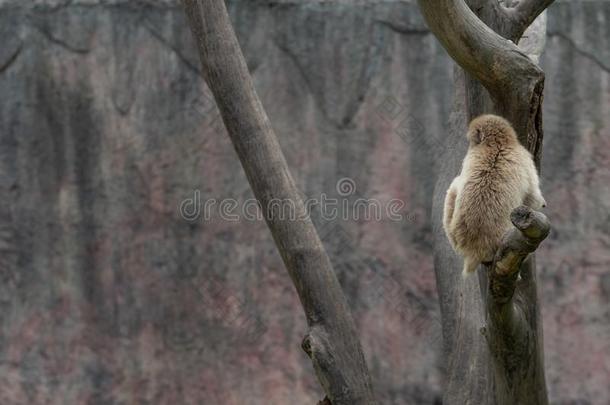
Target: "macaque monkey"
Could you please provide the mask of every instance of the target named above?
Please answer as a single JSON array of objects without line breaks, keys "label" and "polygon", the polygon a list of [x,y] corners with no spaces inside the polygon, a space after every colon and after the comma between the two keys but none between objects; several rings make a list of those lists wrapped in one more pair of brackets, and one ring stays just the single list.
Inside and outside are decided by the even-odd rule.
[{"label": "macaque monkey", "polygon": [[535,210],[545,207],[546,203],[540,191],[538,175],[530,152],[521,145],[511,124],[502,117],[488,114],[477,117],[470,123],[467,134],[469,145],[467,153],[463,161],[460,175],[454,179],[446,193],[443,218],[443,226],[453,249],[464,258],[463,275],[465,276],[475,271],[481,262],[492,262],[504,234],[513,227],[510,218],[511,211],[521,205],[526,205]]}]

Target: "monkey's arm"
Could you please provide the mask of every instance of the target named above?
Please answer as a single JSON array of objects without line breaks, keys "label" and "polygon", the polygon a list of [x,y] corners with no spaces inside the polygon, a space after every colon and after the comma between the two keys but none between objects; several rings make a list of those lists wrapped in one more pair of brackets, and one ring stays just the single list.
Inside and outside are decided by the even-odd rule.
[{"label": "monkey's arm", "polygon": [[538,210],[546,206],[546,202],[541,193],[539,189],[531,191],[527,193],[524,199],[523,204],[535,210]]},{"label": "monkey's arm", "polygon": [[535,210],[539,210],[543,207],[546,207],[546,202],[541,192],[539,184],[539,178],[535,167],[532,161],[528,168],[529,173],[530,181],[529,189],[524,198],[523,204]]},{"label": "monkey's arm", "polygon": [[460,177],[458,175],[452,182],[446,194],[444,205],[443,218],[443,225],[447,236],[454,250],[456,250],[455,241],[451,233],[451,223],[453,218],[455,207],[460,181]]}]

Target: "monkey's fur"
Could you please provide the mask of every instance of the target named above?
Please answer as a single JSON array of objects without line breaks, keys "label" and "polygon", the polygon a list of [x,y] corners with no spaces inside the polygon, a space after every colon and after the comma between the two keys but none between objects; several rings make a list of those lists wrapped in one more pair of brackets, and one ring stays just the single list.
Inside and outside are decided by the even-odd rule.
[{"label": "monkey's fur", "polygon": [[463,276],[473,273],[481,262],[491,262],[504,234],[513,227],[509,218],[512,210],[521,205],[526,205],[537,211],[546,204],[539,187],[539,178],[531,154],[519,142],[515,132],[510,123],[501,117],[493,115],[482,115],[471,121],[467,134],[469,147],[463,162],[460,175],[453,180],[446,194],[444,208],[443,223],[445,231],[454,250],[464,257]]}]

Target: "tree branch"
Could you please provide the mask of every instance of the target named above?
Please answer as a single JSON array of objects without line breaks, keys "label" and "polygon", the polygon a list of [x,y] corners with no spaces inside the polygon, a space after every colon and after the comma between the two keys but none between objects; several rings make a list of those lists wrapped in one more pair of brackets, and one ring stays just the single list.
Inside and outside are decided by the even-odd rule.
[{"label": "tree branch", "polygon": [[[515,87],[515,80],[530,80],[542,76],[542,71],[530,61],[528,57],[514,44],[497,34],[485,24],[474,14],[463,0],[418,0],[419,5],[430,28],[453,59],[465,70],[480,81],[493,94],[508,88]],[[520,73],[524,78],[514,77],[513,73]]]},{"label": "tree branch", "polygon": [[[544,79],[544,73],[527,55],[512,42],[497,34],[477,17],[463,0],[418,0],[422,12],[430,28],[453,59],[471,76],[479,80],[487,90],[494,102],[497,113],[509,119],[520,136],[520,141],[525,145],[529,145],[538,135],[537,121],[530,118],[537,115],[539,106],[535,101],[541,97]],[[537,111],[530,111],[533,106]],[[532,152],[536,154],[535,148]]]},{"label": "tree branch", "polygon": [[[544,371],[542,330],[538,302],[534,254],[530,255],[546,235],[542,232],[548,223],[542,214],[524,211],[520,207],[511,217],[516,228],[507,235],[492,268],[480,273],[482,306],[488,322],[483,331],[487,341],[487,348],[480,347],[476,339],[461,339],[471,336],[468,327],[469,314],[457,314],[463,318],[449,320],[443,330],[455,328],[453,340],[463,346],[450,348],[449,374],[456,375],[473,364],[486,368],[478,378],[463,378],[448,386],[443,400],[449,403],[463,403],[477,392],[479,402],[497,405],[528,404],[548,404]],[[480,114],[492,112],[503,116],[511,122],[517,133],[520,141],[533,155],[535,163],[539,167],[543,134],[542,121],[542,100],[545,75],[531,58],[516,45],[526,27],[518,23],[515,10],[508,7],[498,7],[494,0],[468,0],[469,8],[463,0],[417,0],[430,28],[450,55],[466,73],[462,80],[463,90],[456,89],[456,118],[463,114],[468,121]],[[453,306],[470,305],[475,313],[480,303],[473,296],[472,283],[466,283],[463,290],[452,295]],[[436,268],[437,279],[445,290],[438,291],[440,295],[449,295],[451,276],[446,275],[457,270]],[[529,50],[535,55],[542,45],[534,38]],[[442,253],[439,263],[453,265]],[[456,127],[463,143],[463,127]]]},{"label": "tree branch", "polygon": [[520,206],[511,213],[511,220],[516,229],[507,232],[491,266],[487,273],[489,282],[489,297],[486,304],[488,321],[485,330],[485,335],[492,355],[495,360],[493,364],[495,399],[496,404],[509,404],[520,403],[547,404],[546,390],[535,382],[535,376],[539,373],[542,356],[538,343],[539,326],[537,322],[537,308],[535,302],[531,302],[530,297],[536,294],[535,282],[531,282],[533,275],[529,273],[534,266],[524,265],[528,260],[533,260],[533,253],[550,232],[550,225],[546,216],[525,206]]},{"label": "tree branch", "polygon": [[[310,329],[303,341],[303,348],[311,359],[319,381],[332,405],[375,404],[370,377],[347,303],[320,239],[306,211],[268,118],[256,93],[223,0],[183,0],[190,27],[198,47],[204,76],[213,94],[228,132],[254,193],[265,213],[265,219],[300,298]],[[269,202],[276,199],[293,202],[297,220],[271,215]]]},{"label": "tree branch", "polygon": [[[528,257],[550,233],[550,223],[545,215],[526,206],[520,206],[511,212],[511,220],[515,228],[505,234],[501,246],[496,253],[491,269],[487,271],[489,283],[489,298],[487,302],[489,321],[488,329],[495,331],[496,339],[489,340],[493,351],[498,352],[498,347],[503,347],[508,351],[515,347],[514,343],[524,339],[529,330],[527,326],[528,321],[524,315],[522,306],[513,304],[512,299],[519,281],[520,271],[524,262]],[[514,359],[519,359],[514,349],[510,356]]]},{"label": "tree branch", "polygon": [[520,206],[511,212],[511,220],[516,229],[511,230],[504,237],[501,247],[496,254],[489,276],[490,295],[496,304],[502,305],[507,303],[512,297],[516,286],[517,278],[521,265],[527,256],[536,250],[538,246],[547,236],[550,230],[550,225],[546,216],[540,212],[534,211],[525,206]]},{"label": "tree branch", "polygon": [[554,0],[522,0],[514,7],[506,10],[514,22],[513,25],[514,26],[513,37],[518,39],[540,14],[554,2]]}]

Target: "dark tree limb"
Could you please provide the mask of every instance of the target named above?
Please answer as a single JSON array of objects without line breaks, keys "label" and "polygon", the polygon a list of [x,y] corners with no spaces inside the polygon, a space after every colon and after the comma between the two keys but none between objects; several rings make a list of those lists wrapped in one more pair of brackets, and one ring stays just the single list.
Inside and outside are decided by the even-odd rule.
[{"label": "dark tree limb", "polygon": [[[463,0],[419,0],[420,8],[431,30],[436,36],[449,54],[463,69],[476,78],[485,86],[492,96],[500,97],[502,91],[507,89],[513,91],[517,88],[514,81],[525,83],[543,76],[541,71],[515,44],[500,36],[479,19]],[[522,77],[513,77],[513,73],[521,73]]]},{"label": "dark tree limb", "polygon": [[[189,23],[199,51],[204,77],[213,94],[232,142],[254,193],[265,213],[265,219],[297,291],[310,329],[303,341],[303,348],[310,357],[319,380],[327,396],[326,401],[336,405],[375,404],[370,377],[347,303],[322,243],[306,211],[268,118],[257,95],[232,26],[223,0],[183,0]],[[269,214],[266,209],[272,199],[293,201],[296,211],[296,221]]]},{"label": "dark tree limb", "polygon": [[540,153],[537,138],[541,132],[541,105],[544,77],[544,73],[517,45],[496,33],[478,18],[463,0],[418,0],[420,7],[429,27],[452,58],[472,77],[476,79],[485,87],[492,99],[497,113],[507,118],[512,123],[520,137],[520,141],[525,145],[533,145],[532,153],[536,156]]},{"label": "dark tree limb", "polygon": [[510,34],[511,39],[515,38],[518,40],[525,31],[540,14],[554,2],[554,0],[520,0],[514,7],[507,9],[509,17],[513,22],[512,26],[513,28]]},{"label": "dark tree limb", "polygon": [[509,300],[512,295],[512,291],[497,291],[494,287],[494,281],[497,278],[509,277],[516,274],[519,270],[521,264],[527,255],[535,251],[540,242],[545,239],[550,230],[550,225],[545,215],[539,212],[531,210],[528,206],[520,206],[511,212],[511,220],[516,229],[506,234],[503,240],[501,248],[497,252],[490,277],[490,282],[493,294],[491,295],[498,300],[503,301],[499,296],[506,296]]},{"label": "dark tree limb", "polygon": [[[538,373],[537,361],[532,361],[532,356],[537,356],[538,330],[535,326],[537,315],[532,307],[528,307],[528,296],[521,292],[528,290],[527,267],[520,280],[519,276],[523,264],[549,234],[551,227],[546,216],[525,206],[520,206],[511,213],[511,220],[515,228],[505,234],[501,247],[497,252],[491,267],[487,272],[489,289],[487,303],[488,324],[485,333],[494,361],[493,367],[495,396],[499,404],[521,403],[544,404],[547,400],[543,387],[539,387],[540,392],[532,392],[531,381],[537,381]],[[523,283],[522,288],[518,288],[519,283]],[[514,293],[518,295],[513,302]]]},{"label": "dark tree limb", "polygon": [[[507,315],[507,311],[516,310],[510,304],[517,286],[519,273],[522,265],[530,253],[534,252],[542,241],[547,237],[550,231],[550,223],[545,215],[526,206],[520,206],[511,212],[511,220],[515,228],[505,234],[502,243],[495,256],[493,263],[487,271],[489,290],[488,308],[490,313]],[[510,315],[509,318],[516,319],[515,315]],[[497,319],[502,322],[503,317]],[[514,329],[512,327],[503,329]]]},{"label": "dark tree limb", "polygon": [[[512,217],[516,229],[509,234],[491,270],[479,272],[481,284],[479,301],[475,296],[473,282],[466,282],[455,291],[456,279],[452,272],[460,272],[441,231],[435,249],[435,268],[443,318],[443,328],[448,359],[447,384],[443,402],[449,404],[475,403],[494,404],[548,404],[544,373],[541,324],[539,314],[534,257],[529,254],[545,236],[529,233],[544,228],[538,213],[523,212],[519,208]],[[440,0],[419,0],[419,5],[430,28],[450,55],[465,72],[456,74],[456,100],[444,170],[457,170],[460,163],[450,156],[464,144],[463,135],[466,123],[479,114],[491,112],[504,116],[513,124],[522,144],[531,151],[539,168],[542,140],[542,102],[544,74],[532,59],[516,45],[530,21],[517,16],[526,16],[528,8],[499,7],[496,0]],[[438,222],[442,208],[442,196],[455,172],[446,175],[443,170],[435,191],[433,220]],[[486,345],[481,345],[470,329],[485,321]],[[529,19],[543,11],[531,7]],[[465,369],[469,371],[465,378],[460,375]]]},{"label": "dark tree limb", "polygon": [[472,11],[483,21],[494,21],[493,30],[498,34],[504,38],[509,39],[517,45],[526,30],[536,19],[554,0],[507,0],[503,1],[493,0],[465,0]]}]

